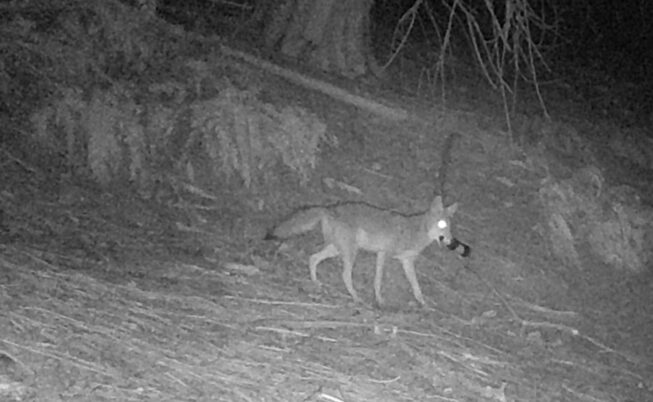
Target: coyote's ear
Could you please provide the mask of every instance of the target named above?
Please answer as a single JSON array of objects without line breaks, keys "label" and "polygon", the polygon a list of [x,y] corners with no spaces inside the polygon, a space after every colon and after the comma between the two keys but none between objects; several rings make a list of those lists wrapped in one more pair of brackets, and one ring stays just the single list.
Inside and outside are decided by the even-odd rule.
[{"label": "coyote's ear", "polygon": [[458,203],[457,202],[451,205],[446,208],[446,214],[447,216],[451,216],[457,211],[458,207]]},{"label": "coyote's ear", "polygon": [[432,202],[431,207],[431,211],[441,211],[444,209],[442,199],[442,197],[438,195],[439,196],[436,196]]}]

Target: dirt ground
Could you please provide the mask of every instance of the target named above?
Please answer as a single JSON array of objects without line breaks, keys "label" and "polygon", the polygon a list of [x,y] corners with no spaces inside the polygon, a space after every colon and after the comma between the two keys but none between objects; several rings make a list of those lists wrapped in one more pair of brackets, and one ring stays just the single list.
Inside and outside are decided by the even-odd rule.
[{"label": "dirt ground", "polygon": [[[534,147],[527,150],[511,144],[497,97],[480,84],[461,81],[449,89],[447,104],[424,101],[389,89],[367,92],[371,98],[389,100],[412,113],[409,121],[389,122],[269,76],[262,95],[270,103],[294,102],[319,115],[339,144],[324,146],[312,178],[305,187],[283,177],[270,194],[226,191],[216,184],[209,204],[188,199],[145,201],[126,188],[99,189],[92,184],[70,181],[7,154],[3,157],[0,226],[0,395],[3,400],[301,401],[653,401],[653,283],[651,274],[631,276],[598,265],[570,268],[553,258],[546,240],[538,190],[544,181],[563,177],[573,170]],[[280,244],[261,240],[267,228],[298,206],[356,199],[408,213],[425,210],[437,188],[442,142],[451,131],[462,134],[454,146],[446,184],[446,201],[460,203],[453,230],[458,238],[473,247],[467,260],[433,244],[415,263],[427,306],[417,307],[399,265],[389,263],[383,289],[388,304],[382,308],[371,307],[374,255],[362,253],[357,260],[353,283],[370,306],[354,304],[343,286],[339,260],[325,262],[317,273],[325,286],[315,289],[308,276],[308,256],[321,245],[318,232]]]}]

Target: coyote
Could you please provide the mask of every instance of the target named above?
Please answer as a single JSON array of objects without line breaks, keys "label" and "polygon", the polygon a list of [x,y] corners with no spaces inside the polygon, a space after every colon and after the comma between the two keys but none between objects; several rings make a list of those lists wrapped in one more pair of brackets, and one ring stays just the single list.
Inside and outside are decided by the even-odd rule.
[{"label": "coyote", "polygon": [[283,239],[311,231],[320,223],[325,245],[322,250],[310,256],[309,265],[311,280],[318,284],[317,267],[319,263],[329,258],[340,256],[343,262],[342,278],[349,293],[356,302],[362,302],[352,284],[352,271],[358,249],[376,253],[376,270],[374,284],[375,298],[378,305],[383,305],[381,287],[385,258],[389,257],[400,261],[415,298],[422,305],[426,304],[415,273],[414,261],[421,252],[435,240],[465,257],[470,253],[470,248],[453,237],[450,230],[450,219],[457,209],[457,202],[444,208],[441,196],[436,196],[427,211],[421,214],[407,215],[373,206],[362,202],[352,202],[323,207],[312,207],[299,210],[269,232],[264,239]]}]

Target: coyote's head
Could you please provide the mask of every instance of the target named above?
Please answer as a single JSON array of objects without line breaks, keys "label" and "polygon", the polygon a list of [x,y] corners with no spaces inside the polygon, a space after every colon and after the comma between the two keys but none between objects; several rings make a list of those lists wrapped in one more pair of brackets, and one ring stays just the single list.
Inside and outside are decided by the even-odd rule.
[{"label": "coyote's head", "polygon": [[444,208],[441,196],[437,196],[433,201],[427,214],[427,227],[429,239],[437,241],[441,245],[443,244],[447,246],[451,244],[454,239],[451,233],[450,224],[450,219],[457,210],[458,204],[456,203]]}]

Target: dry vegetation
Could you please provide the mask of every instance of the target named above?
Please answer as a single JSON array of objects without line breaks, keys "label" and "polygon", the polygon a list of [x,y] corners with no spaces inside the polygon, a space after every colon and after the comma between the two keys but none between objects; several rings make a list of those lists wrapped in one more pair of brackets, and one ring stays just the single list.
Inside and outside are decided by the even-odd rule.
[{"label": "dry vegetation", "polygon": [[[558,121],[532,117],[516,108],[516,82],[505,70],[535,79],[542,47],[526,33],[521,15],[537,16],[530,8],[518,8],[510,23],[490,31],[501,40],[483,43],[475,14],[463,4],[451,9],[449,22],[461,17],[490,86],[472,85],[461,75],[449,77],[455,84],[438,88],[456,59],[448,55],[452,29],[445,27],[438,51],[427,53],[425,65],[411,61],[408,36],[421,1],[400,20],[389,75],[414,79],[387,84],[386,98],[409,105],[413,117],[399,123],[375,118],[259,70],[218,50],[218,41],[194,41],[179,29],[156,18],[150,1],[138,12],[118,1],[12,2],[2,23],[0,45],[4,132],[0,146],[0,293],[0,400],[310,401],[644,401],[653,399],[651,248],[653,234],[649,174],[653,160],[636,128],[616,132],[612,123],[577,114],[560,115]],[[448,160],[446,197],[462,206],[455,223],[456,235],[474,248],[470,261],[434,247],[417,260],[419,278],[429,306],[417,309],[399,267],[390,267],[383,289],[389,304],[384,310],[351,304],[340,278],[339,262],[326,263],[319,274],[326,286],[316,290],[309,281],[307,257],[318,241],[311,236],[282,245],[261,242],[265,229],[295,206],[355,198],[411,213],[424,208],[437,186],[443,138],[451,131],[462,133]],[[373,257],[360,256],[353,281],[365,300],[371,300]],[[425,81],[441,102],[437,109],[399,91],[419,92]],[[542,88],[536,88],[531,104],[542,107]],[[619,149],[617,161],[606,157],[606,146]],[[569,103],[549,108],[575,110]],[[632,179],[620,184],[611,175]]]}]

